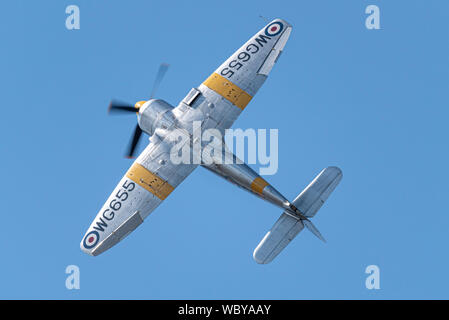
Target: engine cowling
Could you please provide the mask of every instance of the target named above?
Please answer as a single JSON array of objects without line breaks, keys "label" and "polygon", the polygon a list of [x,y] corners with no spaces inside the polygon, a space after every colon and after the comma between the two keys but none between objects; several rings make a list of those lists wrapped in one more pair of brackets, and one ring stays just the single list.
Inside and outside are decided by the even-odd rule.
[{"label": "engine cowling", "polygon": [[158,128],[167,129],[174,125],[175,121],[175,117],[172,111],[174,107],[168,103],[163,100],[157,99],[153,99],[148,101],[139,109],[139,120],[138,118],[139,125],[143,131],[152,136]]}]

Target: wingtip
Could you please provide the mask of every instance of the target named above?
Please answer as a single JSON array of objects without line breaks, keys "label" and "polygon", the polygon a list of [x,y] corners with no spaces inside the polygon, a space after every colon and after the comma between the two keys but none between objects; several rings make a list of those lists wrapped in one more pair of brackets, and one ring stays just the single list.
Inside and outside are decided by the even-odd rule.
[{"label": "wingtip", "polygon": [[289,22],[284,19],[280,18],[277,18],[273,20],[272,19],[271,23],[278,21],[283,22],[281,23],[285,24],[285,27],[288,28],[288,27],[292,28],[292,26]]}]

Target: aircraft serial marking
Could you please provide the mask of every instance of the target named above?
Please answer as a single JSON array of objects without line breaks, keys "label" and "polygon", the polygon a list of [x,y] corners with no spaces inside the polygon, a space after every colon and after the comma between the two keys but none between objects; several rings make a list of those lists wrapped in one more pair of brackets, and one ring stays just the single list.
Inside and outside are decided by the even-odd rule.
[{"label": "aircraft serial marking", "polygon": [[264,46],[264,44],[268,44],[267,40],[271,40],[274,36],[278,35],[283,29],[283,24],[280,22],[274,22],[266,27],[264,33],[266,34],[259,34],[259,36],[255,38],[255,42],[249,44],[244,50],[237,54],[237,59],[230,61],[227,67],[223,68],[219,74],[230,79],[234,75],[235,71],[239,70],[243,65],[251,59],[251,56],[259,52],[259,48]]},{"label": "aircraft serial marking", "polygon": [[95,230],[88,233],[85,237],[83,241],[85,248],[93,248],[97,244],[100,237],[99,232],[104,232],[108,225],[107,221],[112,221],[114,218],[117,211],[119,211],[122,206],[122,203],[126,201],[129,197],[129,193],[135,189],[135,184],[127,179],[122,186],[123,189],[119,189],[115,196],[109,203],[109,208],[105,209],[102,214],[102,217],[100,217],[93,228]]}]

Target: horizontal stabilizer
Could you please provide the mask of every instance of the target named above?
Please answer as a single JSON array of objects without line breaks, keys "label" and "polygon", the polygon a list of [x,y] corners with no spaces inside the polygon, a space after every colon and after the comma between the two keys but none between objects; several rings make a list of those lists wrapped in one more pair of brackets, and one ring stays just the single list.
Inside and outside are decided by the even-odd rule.
[{"label": "horizontal stabilizer", "polygon": [[283,213],[271,229],[265,236],[253,252],[253,257],[256,262],[260,264],[266,264],[272,261],[288,244],[292,240],[296,237],[296,236],[304,227],[303,221],[293,217],[289,214]]},{"label": "horizontal stabilizer", "polygon": [[320,174],[297,196],[293,202],[294,206],[305,216],[309,218],[313,217],[334,190],[342,178],[342,171],[337,167],[328,167],[320,172]]},{"label": "horizontal stabilizer", "polygon": [[[300,216],[294,216],[291,212],[285,211],[258,245],[254,251],[253,256],[256,262],[262,264],[266,264],[272,261],[297,235],[304,227],[305,223],[310,224],[306,226],[316,235],[324,241],[324,239],[319,232],[310,221],[302,219]],[[328,167],[321,172],[296,198],[292,203],[301,213],[305,217],[309,218],[313,217],[338,184],[342,178],[342,173],[340,169],[336,167]]]}]

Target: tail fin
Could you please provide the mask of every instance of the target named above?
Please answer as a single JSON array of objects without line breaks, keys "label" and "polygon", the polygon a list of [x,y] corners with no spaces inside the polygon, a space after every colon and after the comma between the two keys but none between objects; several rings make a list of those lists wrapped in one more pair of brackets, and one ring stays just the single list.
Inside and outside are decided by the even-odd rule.
[{"label": "tail fin", "polygon": [[342,178],[342,173],[340,169],[336,167],[328,167],[320,172],[320,173],[295,199],[292,203],[292,209],[295,213],[286,210],[277,221],[255,249],[253,255],[254,259],[259,263],[264,264],[271,262],[297,235],[305,226],[316,236],[325,242],[324,238],[318,230],[309,219],[314,216],[338,184]]},{"label": "tail fin", "polygon": [[317,237],[324,242],[326,242],[325,238],[323,237],[319,231],[311,221],[307,219],[308,220],[303,220],[303,224],[307,227],[307,229],[311,232]]}]

